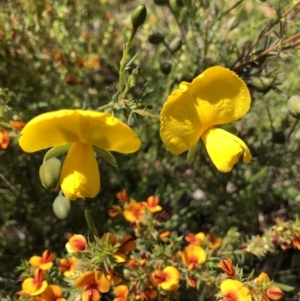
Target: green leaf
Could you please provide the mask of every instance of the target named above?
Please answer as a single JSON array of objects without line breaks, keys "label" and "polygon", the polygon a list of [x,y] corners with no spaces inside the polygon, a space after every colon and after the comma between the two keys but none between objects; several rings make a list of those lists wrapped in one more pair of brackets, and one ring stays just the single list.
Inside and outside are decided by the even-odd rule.
[{"label": "green leaf", "polygon": [[56,157],[65,153],[68,152],[68,151],[72,144],[70,144],[72,143],[61,146],[51,148],[45,155],[43,161],[44,162],[54,157]]},{"label": "green leaf", "polygon": [[100,156],[113,166],[116,167],[118,167],[118,165],[114,156],[108,151],[106,151],[97,147],[98,146],[93,146],[95,153]]},{"label": "green leaf", "polygon": [[197,144],[188,150],[188,152],[187,159],[189,164],[191,164],[197,151],[199,147],[199,143],[197,143]]}]

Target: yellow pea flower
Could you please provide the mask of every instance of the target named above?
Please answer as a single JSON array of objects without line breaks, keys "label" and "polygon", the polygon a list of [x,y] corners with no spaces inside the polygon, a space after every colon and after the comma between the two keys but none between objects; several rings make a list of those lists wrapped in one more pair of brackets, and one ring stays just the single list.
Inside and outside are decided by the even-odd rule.
[{"label": "yellow pea flower", "polygon": [[60,180],[61,188],[65,196],[70,200],[75,200],[78,198],[95,197],[98,193],[100,189],[100,175],[93,147],[94,146],[106,151],[114,151],[122,153],[131,153],[137,151],[140,147],[141,143],[139,139],[132,129],[118,119],[107,113],[103,113],[85,110],[64,110],[55,111],[42,114],[34,118],[26,124],[21,133],[19,143],[22,149],[27,152],[33,152],[48,148],[71,144],[62,168]]},{"label": "yellow pea flower", "polygon": [[162,141],[170,152],[176,155],[180,154],[196,146],[200,138],[201,138],[205,145],[208,153],[217,169],[222,172],[230,172],[239,159],[240,155],[243,155],[243,162],[247,164],[251,161],[251,154],[246,144],[236,136],[220,128],[214,126],[230,123],[244,116],[248,111],[250,107],[251,99],[249,91],[244,81],[233,72],[228,69],[219,66],[215,66],[207,69],[192,81],[192,83],[182,82],[177,90],[170,95],[163,107],[160,115],[161,125],[160,133]]}]

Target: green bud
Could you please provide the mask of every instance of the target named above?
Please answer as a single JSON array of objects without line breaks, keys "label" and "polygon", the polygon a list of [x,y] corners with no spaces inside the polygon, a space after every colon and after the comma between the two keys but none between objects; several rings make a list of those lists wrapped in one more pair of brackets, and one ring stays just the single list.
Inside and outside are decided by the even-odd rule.
[{"label": "green bud", "polygon": [[46,188],[53,191],[57,191],[59,184],[62,165],[61,161],[54,157],[46,161],[40,166],[39,173],[40,178],[41,182],[45,188]]},{"label": "green bud", "polygon": [[262,92],[268,92],[271,88],[274,81],[274,79],[272,78],[265,77],[261,76],[263,77],[256,77],[252,79],[251,84],[257,91]]},{"label": "green bud", "polygon": [[300,96],[296,95],[292,95],[288,100],[287,104],[289,111],[290,114],[295,118],[300,119]]},{"label": "green bud", "polygon": [[177,51],[181,48],[182,44],[182,40],[180,38],[176,38],[170,43],[169,48],[172,53],[178,52]]},{"label": "green bud", "polygon": [[147,10],[144,4],[140,5],[133,11],[133,12],[131,16],[131,20],[133,27],[135,30],[139,27],[145,22],[147,15]]},{"label": "green bud", "polygon": [[65,219],[68,215],[71,207],[70,202],[66,197],[62,196],[57,196],[59,197],[56,197],[53,203],[53,210],[57,218],[61,219]]},{"label": "green bud", "polygon": [[172,67],[172,64],[168,61],[164,61],[160,63],[160,69],[164,75],[168,75],[171,71]]},{"label": "green bud", "polygon": [[154,44],[152,45],[157,45],[163,42],[164,40],[164,35],[159,32],[157,32],[155,33],[150,35],[148,38],[149,43]]},{"label": "green bud", "polygon": [[160,6],[165,5],[169,5],[169,0],[154,0],[154,2],[155,4]]}]

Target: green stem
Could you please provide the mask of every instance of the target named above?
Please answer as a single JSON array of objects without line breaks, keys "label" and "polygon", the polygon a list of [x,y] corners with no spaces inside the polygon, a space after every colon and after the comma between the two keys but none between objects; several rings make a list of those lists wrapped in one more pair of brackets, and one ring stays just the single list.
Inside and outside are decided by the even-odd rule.
[{"label": "green stem", "polygon": [[107,109],[113,109],[115,105],[112,101],[108,103],[108,104],[101,106],[96,109],[96,111],[100,111],[101,112],[106,110]]},{"label": "green stem", "polygon": [[291,135],[295,129],[299,121],[299,119],[296,119],[292,127],[287,136],[286,141],[288,141]]},{"label": "green stem", "polygon": [[[134,37],[136,33],[136,29],[133,28],[128,42],[125,47],[122,58],[120,62],[119,79],[119,87],[121,91],[123,91],[125,86],[125,73],[126,59],[128,55]],[[123,97],[122,92],[119,96],[119,100],[120,99]]]},{"label": "green stem", "polygon": [[85,211],[85,216],[88,228],[95,237],[98,237],[98,233],[96,228],[91,214],[89,210],[87,208]]}]

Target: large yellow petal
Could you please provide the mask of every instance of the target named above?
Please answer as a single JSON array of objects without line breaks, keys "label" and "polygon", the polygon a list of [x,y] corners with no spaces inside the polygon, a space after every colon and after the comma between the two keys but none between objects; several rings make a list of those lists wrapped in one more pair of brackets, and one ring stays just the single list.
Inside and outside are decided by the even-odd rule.
[{"label": "large yellow petal", "polygon": [[240,139],[236,136],[222,129],[218,128],[211,128],[204,133],[201,137],[206,147],[207,151],[213,162],[219,171],[226,173],[231,171],[234,165],[238,162],[240,155],[243,155],[243,162],[247,164],[251,161],[251,154],[249,149],[245,143]]},{"label": "large yellow petal", "polygon": [[160,132],[161,138],[168,149],[174,154],[179,154],[195,146],[203,132],[214,125],[229,123],[240,118],[246,114],[250,107],[251,99],[249,91],[245,83],[233,72],[228,69],[219,66],[215,66],[207,69],[201,74],[193,80],[191,84],[185,82],[181,83],[179,89],[174,91],[168,98],[161,112],[161,128]]},{"label": "large yellow petal", "polygon": [[95,197],[98,193],[100,189],[100,175],[97,162],[95,156],[92,146],[87,144],[79,143],[74,143],[70,148],[66,157],[62,168],[60,181],[62,190],[67,199],[71,200],[75,200],[78,198],[82,198],[84,199],[88,197],[90,198]]},{"label": "large yellow petal", "polygon": [[245,82],[236,75],[233,71],[219,66],[215,66],[207,69],[192,81],[191,86],[191,93],[197,102],[197,110],[201,121],[204,127],[204,131],[212,126],[220,124],[226,124],[234,121],[244,116],[248,111],[250,107],[251,101],[250,93]]},{"label": "large yellow petal", "polygon": [[130,153],[138,150],[141,144],[140,140],[132,129],[118,119],[107,113],[102,113],[93,111],[75,110],[59,110],[42,114],[34,118],[26,124],[21,133],[19,143],[22,149],[27,152],[32,152],[51,147],[63,145],[69,143],[74,143],[79,142],[87,144],[95,145],[102,149],[107,150],[115,151],[123,153]]},{"label": "large yellow petal", "polygon": [[200,138],[201,134],[200,129],[203,127],[200,120],[197,109],[197,104],[196,100],[191,93],[191,84],[186,82],[182,82],[179,87],[179,89],[174,91],[168,98],[161,111],[160,116],[161,125],[160,132],[161,139],[169,151],[177,155],[187,150],[196,144]]}]

